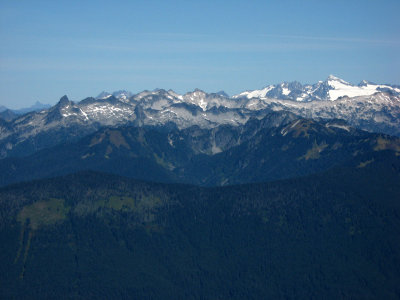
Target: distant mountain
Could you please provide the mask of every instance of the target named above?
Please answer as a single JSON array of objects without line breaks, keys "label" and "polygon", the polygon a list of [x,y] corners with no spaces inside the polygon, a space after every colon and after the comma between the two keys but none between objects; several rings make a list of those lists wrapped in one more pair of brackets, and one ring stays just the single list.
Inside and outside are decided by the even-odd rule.
[{"label": "distant mountain", "polygon": [[29,107],[15,110],[13,110],[14,113],[19,114],[24,114],[29,112],[45,110],[46,109],[48,109],[52,106],[48,104],[44,104],[38,101],[36,103]]},{"label": "distant mountain", "polygon": [[1,246],[0,299],[22,298],[43,299],[56,298],[85,299],[283,299],[398,299],[400,276],[400,156],[388,151],[379,151],[355,158],[346,164],[322,174],[276,182],[207,189],[184,185],[167,185],[136,181],[114,176],[90,172],[84,172],[63,177],[19,184],[0,189],[0,236]]},{"label": "distant mountain", "polygon": [[349,98],[363,96],[369,96],[379,92],[386,92],[398,95],[400,94],[400,90],[398,87],[389,85],[378,85],[364,80],[358,85],[353,85],[337,77],[331,75],[324,81],[319,81],[318,83],[311,85],[303,85],[298,82],[286,82],[275,85],[270,85],[263,89],[243,92],[237,95],[233,96],[233,98],[239,98],[244,97],[249,99],[254,98],[268,98],[306,102],[318,100],[326,100],[335,101],[342,97],[347,97]]},{"label": "distant mountain", "polygon": [[305,175],[329,169],[345,161],[369,152],[389,150],[400,154],[400,138],[357,130],[340,120],[321,122],[305,119],[300,119],[291,113],[280,112],[267,114],[262,120],[252,119],[242,126],[223,125],[209,130],[195,127],[180,130],[171,128],[139,127],[125,127],[103,128],[93,134],[88,135],[79,141],[45,149],[25,158],[7,158],[0,161],[0,186],[25,180],[62,175],[83,170],[93,170],[112,173],[139,179],[162,182],[178,182],[209,186],[237,184],[268,181]]},{"label": "distant mountain", "polygon": [[97,98],[89,97],[77,103],[71,101],[65,96],[54,107],[38,112],[32,112],[14,119],[6,126],[0,125],[0,157],[29,155],[38,150],[65,142],[74,141],[105,126],[149,126],[184,129],[193,126],[210,129],[223,125],[243,126],[251,118],[261,119],[272,112],[279,111],[287,111],[304,118],[317,120],[343,119],[351,126],[373,132],[377,132],[400,136],[400,96],[398,87],[373,84],[365,81],[358,86],[353,86],[338,78],[331,76],[324,82],[320,82],[312,86],[304,86],[297,82],[285,83],[258,91],[246,92],[230,98],[223,93],[207,93],[198,89],[183,95],[178,94],[171,90],[144,91],[134,95],[126,91],[118,91],[111,94],[103,91]]},{"label": "distant mountain", "polygon": [[125,90],[118,90],[120,91],[112,92],[114,93],[112,95],[116,98],[122,101],[129,101],[129,98],[133,96],[134,95],[130,92]]},{"label": "distant mountain", "polygon": [[224,91],[219,91],[214,94],[216,94],[224,97],[229,98],[229,95]]},{"label": "distant mountain", "polygon": [[[21,115],[30,112],[40,111],[43,110],[48,109],[52,106],[48,104],[44,104],[38,101],[36,103],[31,106],[26,108],[16,109],[13,110],[8,108],[4,106],[0,106],[0,113],[2,113],[5,111],[10,111],[6,114],[11,117],[11,113],[17,115]],[[1,114],[0,117],[2,116]]]},{"label": "distant mountain", "polygon": [[116,91],[112,93],[113,94],[104,91],[99,94],[96,98],[96,99],[100,100],[104,100],[109,98],[109,97],[113,96],[119,100],[126,101],[131,97],[134,95],[130,92],[125,90],[119,90],[121,91]]},{"label": "distant mountain", "polygon": [[95,98],[101,100],[109,98],[109,97],[113,95],[108,92],[104,91],[102,92]]}]

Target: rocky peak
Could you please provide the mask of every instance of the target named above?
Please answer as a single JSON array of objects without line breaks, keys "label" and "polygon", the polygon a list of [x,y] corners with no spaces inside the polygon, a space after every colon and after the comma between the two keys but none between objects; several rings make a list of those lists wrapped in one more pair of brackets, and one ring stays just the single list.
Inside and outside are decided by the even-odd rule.
[{"label": "rocky peak", "polygon": [[71,103],[67,96],[68,95],[65,95],[61,97],[57,105],[57,106],[62,107],[66,106]]}]

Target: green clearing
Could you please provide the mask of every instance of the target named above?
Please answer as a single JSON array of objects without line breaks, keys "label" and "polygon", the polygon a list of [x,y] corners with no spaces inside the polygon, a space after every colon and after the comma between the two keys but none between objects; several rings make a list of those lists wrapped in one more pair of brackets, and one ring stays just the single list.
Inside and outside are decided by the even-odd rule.
[{"label": "green clearing", "polygon": [[329,145],[324,142],[320,143],[322,144],[317,144],[315,140],[313,146],[313,147],[306,152],[307,153],[298,159],[303,159],[307,160],[312,159],[318,159],[320,158],[320,154],[324,149],[328,147],[328,146]]},{"label": "green clearing", "polygon": [[29,227],[34,230],[44,226],[51,225],[64,220],[66,218],[69,211],[69,207],[65,207],[63,199],[50,198],[52,199],[35,202],[35,203],[25,206],[19,213],[17,217],[17,221],[23,225],[29,222]]}]

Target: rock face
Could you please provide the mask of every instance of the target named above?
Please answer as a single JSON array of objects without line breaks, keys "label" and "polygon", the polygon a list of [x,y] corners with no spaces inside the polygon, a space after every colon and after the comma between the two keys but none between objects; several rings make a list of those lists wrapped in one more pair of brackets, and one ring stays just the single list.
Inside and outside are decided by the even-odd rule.
[{"label": "rock face", "polygon": [[0,121],[0,158],[11,156],[26,156],[38,150],[78,139],[105,126],[151,126],[183,129],[195,126],[206,129],[216,128],[221,125],[243,126],[250,118],[262,119],[273,111],[286,111],[309,119],[342,119],[352,126],[366,130],[400,136],[400,89],[394,86],[373,84],[366,81],[361,82],[357,87],[331,75],[326,81],[311,85],[303,85],[297,82],[279,84],[260,90],[248,91],[232,97],[223,92],[209,93],[199,90],[180,95],[171,90],[144,91],[135,95],[125,91],[119,91],[112,93],[103,92],[96,98],[90,97],[76,103],[63,96],[57,104],[49,109],[30,113],[12,119]]}]

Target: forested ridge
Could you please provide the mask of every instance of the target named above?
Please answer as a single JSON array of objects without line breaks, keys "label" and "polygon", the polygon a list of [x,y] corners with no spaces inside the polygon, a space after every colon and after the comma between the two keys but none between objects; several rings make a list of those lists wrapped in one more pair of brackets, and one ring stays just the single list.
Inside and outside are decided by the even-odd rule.
[{"label": "forested ridge", "polygon": [[369,154],[324,173],[300,178],[265,183],[203,188],[188,185],[162,184],[134,180],[103,173],[83,172],[61,177],[11,185],[0,190],[1,298],[82,298],[191,299],[256,299],[264,298],[285,299],[356,298],[395,299],[400,297],[400,183],[400,157],[391,151],[382,151]]}]

